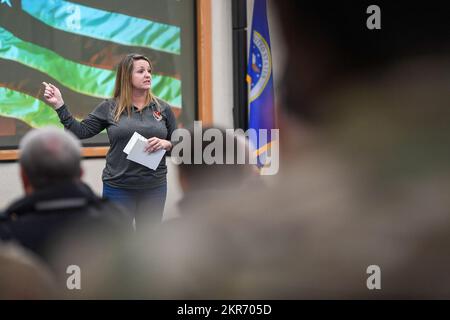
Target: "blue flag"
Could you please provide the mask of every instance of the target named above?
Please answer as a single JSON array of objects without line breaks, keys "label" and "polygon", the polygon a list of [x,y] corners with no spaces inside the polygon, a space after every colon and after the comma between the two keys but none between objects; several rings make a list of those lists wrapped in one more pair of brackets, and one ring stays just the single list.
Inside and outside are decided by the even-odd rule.
[{"label": "blue flag", "polygon": [[272,143],[271,130],[275,128],[275,113],[271,49],[268,23],[267,16],[267,4],[266,0],[255,0],[254,3],[250,47],[248,66],[248,73],[247,80],[250,86],[249,101],[249,129],[254,129],[258,131],[261,129],[267,129],[267,139],[265,135],[257,134],[256,137],[250,137],[251,142],[255,148],[259,167],[263,167],[266,162],[266,157]]}]

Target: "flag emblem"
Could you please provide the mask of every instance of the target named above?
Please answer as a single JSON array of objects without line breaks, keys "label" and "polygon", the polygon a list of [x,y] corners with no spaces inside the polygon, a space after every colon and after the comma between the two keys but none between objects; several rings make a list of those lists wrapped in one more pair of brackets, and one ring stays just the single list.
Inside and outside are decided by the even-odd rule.
[{"label": "flag emblem", "polygon": [[250,102],[251,102],[258,98],[264,90],[269,81],[271,75],[272,65],[272,60],[269,46],[265,39],[256,31],[254,31],[253,36],[252,50],[253,52],[251,58],[251,67],[253,74],[251,85],[250,98]]}]

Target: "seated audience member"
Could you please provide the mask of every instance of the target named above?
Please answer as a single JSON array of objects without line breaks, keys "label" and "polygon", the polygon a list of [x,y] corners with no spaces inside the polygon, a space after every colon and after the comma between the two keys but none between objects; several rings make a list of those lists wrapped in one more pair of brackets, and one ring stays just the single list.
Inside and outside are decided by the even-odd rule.
[{"label": "seated audience member", "polygon": [[101,199],[85,184],[81,180],[82,172],[81,165],[81,144],[71,133],[54,128],[45,128],[30,131],[22,140],[20,144],[20,175],[26,195],[14,202],[2,213],[3,217],[0,223],[0,237],[6,241],[15,241],[39,256],[52,267],[59,277],[66,277],[66,268],[70,265],[78,265],[77,252],[74,251],[67,255],[67,261],[59,261],[57,266],[53,258],[54,253],[63,251],[67,247],[83,250],[82,246],[97,246],[107,241],[112,241],[114,237],[132,230],[130,217],[118,207],[106,200]]}]

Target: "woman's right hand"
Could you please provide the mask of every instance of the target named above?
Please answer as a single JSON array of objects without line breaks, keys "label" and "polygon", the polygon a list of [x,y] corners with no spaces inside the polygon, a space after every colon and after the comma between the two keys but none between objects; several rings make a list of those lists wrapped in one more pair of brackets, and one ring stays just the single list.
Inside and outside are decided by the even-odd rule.
[{"label": "woman's right hand", "polygon": [[45,87],[44,97],[46,100],[55,110],[59,108],[64,105],[64,103],[60,90],[55,86],[49,83],[43,82],[42,83]]}]

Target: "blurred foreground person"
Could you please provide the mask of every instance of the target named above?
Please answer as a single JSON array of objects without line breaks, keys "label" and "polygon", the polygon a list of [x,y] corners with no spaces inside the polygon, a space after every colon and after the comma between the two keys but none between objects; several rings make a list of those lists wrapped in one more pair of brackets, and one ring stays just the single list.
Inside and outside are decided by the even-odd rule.
[{"label": "blurred foreground person", "polygon": [[48,268],[36,257],[30,252],[18,246],[11,244],[0,244],[0,300],[19,300],[30,299],[34,300],[41,299],[52,299],[57,297],[57,287],[55,279]]},{"label": "blurred foreground person", "polygon": [[[369,2],[361,1],[323,3],[307,1],[275,0],[271,5],[276,9],[287,49],[286,69],[282,87],[284,91],[279,117],[281,158],[280,171],[270,189],[238,191],[233,195],[205,199],[195,207],[199,214],[186,217],[182,223],[158,233],[149,233],[146,241],[135,247],[133,273],[116,293],[126,295],[129,288],[139,297],[190,299],[302,299],[450,298],[450,173],[450,90],[449,1],[433,1],[419,4],[399,0],[381,4],[381,29],[367,28]],[[132,251],[124,251],[123,256],[128,257]],[[111,279],[117,279],[117,274],[111,273]]]},{"label": "blurred foreground person", "polygon": [[[179,182],[183,193],[183,197],[178,204],[179,210],[181,215],[186,215],[195,214],[200,204],[205,202],[205,199],[223,197],[229,194],[235,194],[239,189],[243,192],[249,188],[254,187],[257,183],[261,183],[256,166],[251,164],[249,147],[244,137],[222,129],[213,127],[206,127],[197,131],[193,129],[186,130],[186,139],[181,142],[182,145],[178,144],[174,151],[180,149],[180,156],[175,160],[179,162],[178,169]],[[198,141],[196,134],[201,136],[202,143],[197,152],[196,140]],[[202,153],[200,158],[199,156],[196,152]]]},{"label": "blurred foreground person", "polygon": [[[0,224],[0,235],[3,240],[15,241],[34,252],[46,262],[50,264],[57,277],[66,277],[66,270],[69,265],[79,265],[76,249],[70,253],[65,261],[57,266],[54,262],[52,256],[54,252],[64,251],[65,247],[69,245],[73,248],[75,244],[82,244],[86,246],[95,246],[117,235],[123,231],[131,230],[131,218],[113,204],[96,196],[90,188],[81,181],[82,171],[80,164],[81,158],[81,147],[79,141],[71,134],[55,128],[44,128],[29,132],[22,140],[20,144],[20,173],[26,195],[13,203],[3,212]],[[95,237],[87,237],[94,232]],[[90,257],[93,261],[97,257]]]}]

